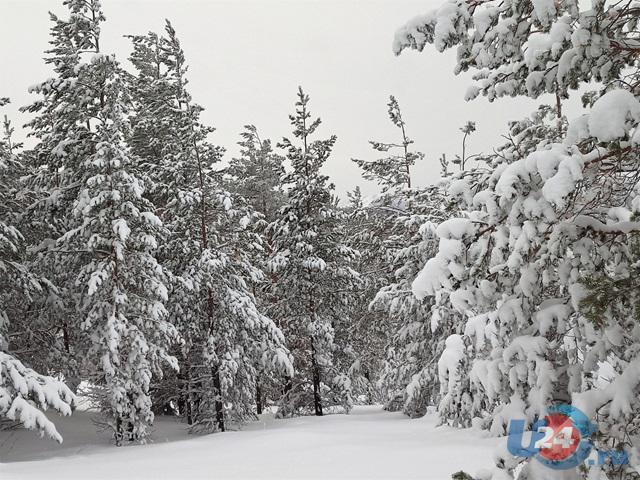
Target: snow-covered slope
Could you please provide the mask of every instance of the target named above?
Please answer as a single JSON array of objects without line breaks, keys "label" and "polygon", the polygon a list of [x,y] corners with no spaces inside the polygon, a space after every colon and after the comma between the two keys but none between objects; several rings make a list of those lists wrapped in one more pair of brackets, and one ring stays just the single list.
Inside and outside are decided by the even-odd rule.
[{"label": "snow-covered slope", "polygon": [[274,420],[272,415],[263,415],[260,421],[251,424],[238,431],[199,437],[185,435],[184,426],[170,419],[156,421],[155,443],[142,446],[116,447],[109,445],[108,434],[96,435],[87,412],[76,412],[72,418],[56,419],[65,441],[62,445],[35,437],[31,431],[0,432],[0,476],[3,480],[24,479],[123,479],[276,478],[281,479],[322,478],[447,479],[453,472],[463,469],[472,472],[491,465],[492,452],[499,440],[482,438],[478,432],[435,427],[435,417],[412,420],[400,414],[383,412],[380,407],[358,407],[349,415],[329,415],[322,417],[305,417],[286,420]]}]

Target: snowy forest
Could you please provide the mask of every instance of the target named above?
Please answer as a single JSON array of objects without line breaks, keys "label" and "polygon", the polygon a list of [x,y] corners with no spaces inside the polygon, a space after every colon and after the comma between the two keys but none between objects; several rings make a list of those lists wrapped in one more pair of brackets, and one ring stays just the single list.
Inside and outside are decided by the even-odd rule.
[{"label": "snowy forest", "polygon": [[[4,471],[5,440],[23,431],[41,445],[65,444],[65,417],[91,412],[84,435],[108,435],[108,452],[139,452],[154,446],[156,422],[170,418],[186,432],[185,438],[244,444],[238,435],[269,413],[277,429],[298,417],[349,417],[373,404],[414,431],[447,432],[452,450],[459,438],[471,441],[451,457],[432,458],[424,477],[464,480],[545,479],[640,479],[640,273],[640,3],[636,0],[450,0],[383,33],[396,56],[408,50],[455,50],[455,74],[471,74],[465,100],[488,98],[487,109],[500,109],[501,97],[528,97],[538,105],[502,127],[502,141],[483,153],[468,147],[478,128],[473,120],[460,119],[459,149],[428,159],[413,141],[421,126],[406,122],[400,97],[387,97],[388,136],[371,139],[367,157],[348,159],[379,192],[371,197],[357,188],[341,198],[324,169],[338,137],[318,134],[324,108],[303,85],[290,95],[290,130],[266,139],[250,117],[238,138],[239,154],[230,156],[202,115],[205,108],[190,90],[189,54],[169,19],[164,30],[140,34],[121,31],[131,44],[128,59],[116,57],[100,39],[111,2],[96,0],[59,0],[67,14],[50,16],[49,46],[42,60],[53,74],[28,88],[32,102],[18,107],[30,120],[22,126],[5,114],[0,141],[0,477],[25,479],[29,468]],[[522,418],[529,433],[555,402],[577,408],[596,426],[590,433],[590,448],[623,453],[625,462],[582,463],[560,470],[506,449],[510,421]],[[440,181],[419,182],[414,167],[427,161],[440,171]],[[581,115],[568,118],[565,107],[570,98],[581,102]],[[164,473],[179,478],[204,478],[204,473]],[[481,470],[468,472],[465,456],[474,457]],[[483,453],[470,450],[475,442],[490,445]],[[205,478],[216,478],[215,460]],[[277,471],[262,472],[265,478],[279,477]],[[401,442],[385,448],[403,450]]]}]

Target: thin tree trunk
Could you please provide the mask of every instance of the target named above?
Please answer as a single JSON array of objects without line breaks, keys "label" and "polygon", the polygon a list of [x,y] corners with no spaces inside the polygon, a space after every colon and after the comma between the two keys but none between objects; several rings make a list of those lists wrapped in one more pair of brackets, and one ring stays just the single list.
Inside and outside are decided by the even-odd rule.
[{"label": "thin tree trunk", "polygon": [[322,416],[323,414],[321,395],[320,388],[320,372],[318,363],[317,363],[315,347],[312,339],[311,338],[312,358],[312,375],[313,379],[314,399],[314,408],[316,416]]},{"label": "thin tree trunk", "polygon": [[[215,408],[216,426],[217,430],[224,432],[225,430],[223,405],[220,374],[218,365],[214,365],[211,370],[213,385],[215,392],[215,399],[214,404]],[[214,302],[212,293],[210,289],[208,289],[207,308],[207,312],[210,325],[209,334],[213,335],[214,309]]]},{"label": "thin tree trunk", "polygon": [[191,366],[188,357],[186,353],[185,358],[186,386],[185,405],[185,411],[188,425],[192,425],[194,423],[193,404],[193,400],[191,391],[192,389],[191,370]]},{"label": "thin tree trunk", "polygon": [[[201,233],[201,247],[204,252],[208,247],[208,236],[206,224],[208,216],[207,201],[205,193],[205,188],[204,175],[202,162],[199,154],[199,150],[194,136],[193,145],[197,162],[199,183],[201,194],[201,223],[200,227]],[[211,369],[212,378],[216,396],[214,404],[215,406],[216,426],[219,431],[225,431],[221,384],[219,366],[215,365]],[[209,325],[209,335],[213,335],[214,329],[214,304],[213,293],[210,288],[207,288],[207,318]],[[191,124],[192,134],[196,133]],[[190,112],[190,106],[187,102],[187,108]]]},{"label": "thin tree trunk", "polygon": [[557,126],[559,135],[562,136],[563,132],[562,123],[562,100],[560,95],[558,91],[556,91],[556,106],[557,110],[556,114],[557,118]]},{"label": "thin tree trunk", "polygon": [[215,391],[216,395],[215,400],[215,404],[216,426],[217,430],[224,432],[225,431],[224,412],[223,407],[221,387],[221,383],[219,371],[219,367],[217,365],[212,368],[213,384]]},{"label": "thin tree trunk", "polygon": [[407,140],[406,131],[405,133],[404,123],[401,123],[401,128],[403,139],[404,158],[405,162],[405,166],[407,177],[407,186],[410,190],[411,186],[411,176],[409,156],[408,147],[409,143]]},{"label": "thin tree trunk", "polygon": [[260,382],[258,378],[256,381],[256,406],[257,414],[259,415],[263,413],[262,392]]}]

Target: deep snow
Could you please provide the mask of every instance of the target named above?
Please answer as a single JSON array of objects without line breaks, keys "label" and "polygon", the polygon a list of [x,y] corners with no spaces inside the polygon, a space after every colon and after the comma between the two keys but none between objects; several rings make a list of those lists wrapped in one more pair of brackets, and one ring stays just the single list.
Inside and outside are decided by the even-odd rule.
[{"label": "deep snow", "polygon": [[472,473],[492,465],[492,453],[499,440],[483,437],[480,432],[437,427],[433,415],[413,421],[399,413],[389,413],[376,406],[356,407],[350,415],[333,415],[276,420],[269,414],[237,431],[197,437],[185,435],[183,424],[169,418],[157,419],[153,444],[118,447],[109,444],[108,433],[96,434],[88,412],[76,412],[71,418],[55,418],[56,424],[65,440],[61,446],[27,431],[0,432],[0,476],[2,480],[25,479],[123,479],[276,478],[280,479],[323,478],[448,479],[453,472],[463,469]]}]

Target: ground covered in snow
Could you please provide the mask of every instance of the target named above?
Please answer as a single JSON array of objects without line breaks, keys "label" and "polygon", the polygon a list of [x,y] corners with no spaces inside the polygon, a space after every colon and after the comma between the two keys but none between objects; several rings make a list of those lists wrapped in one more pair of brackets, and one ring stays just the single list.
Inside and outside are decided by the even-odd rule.
[{"label": "ground covered in snow", "polygon": [[60,446],[49,440],[41,440],[35,433],[22,431],[0,432],[0,478],[4,480],[25,479],[120,479],[273,478],[283,479],[324,478],[447,479],[454,472],[462,469],[472,472],[491,466],[492,453],[499,440],[483,438],[480,432],[437,427],[433,415],[414,421],[398,413],[386,413],[379,407],[358,407],[349,415],[333,415],[276,420],[269,414],[237,431],[205,436],[186,435],[184,425],[168,418],[157,418],[153,444],[118,447],[109,444],[109,434],[96,434],[88,412],[76,412],[71,418],[55,419],[65,442]]}]

